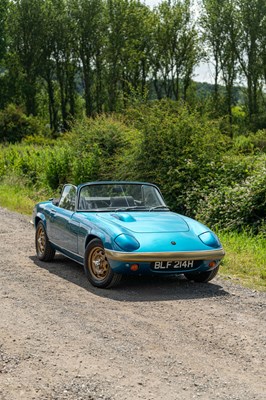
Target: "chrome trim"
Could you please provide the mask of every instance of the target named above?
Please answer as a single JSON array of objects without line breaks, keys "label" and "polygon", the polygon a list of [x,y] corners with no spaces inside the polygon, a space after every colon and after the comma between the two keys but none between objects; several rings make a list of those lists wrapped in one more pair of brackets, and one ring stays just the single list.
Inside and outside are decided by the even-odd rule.
[{"label": "chrome trim", "polygon": [[217,260],[223,258],[225,254],[224,249],[201,251],[197,251],[175,252],[171,252],[141,253],[129,253],[116,251],[105,249],[105,254],[108,259],[127,262],[138,262],[169,261],[176,261],[180,260],[184,261],[189,260]]}]

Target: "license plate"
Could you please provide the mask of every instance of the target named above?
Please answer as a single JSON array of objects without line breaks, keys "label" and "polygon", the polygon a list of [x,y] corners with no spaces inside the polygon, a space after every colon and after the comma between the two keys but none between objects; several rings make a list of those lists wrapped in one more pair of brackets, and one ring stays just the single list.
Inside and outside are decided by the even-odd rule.
[{"label": "license plate", "polygon": [[152,269],[155,270],[159,271],[160,270],[172,271],[183,270],[187,270],[195,268],[194,263],[194,261],[190,260],[183,261],[181,260],[179,261],[157,261],[153,263],[152,264]]}]

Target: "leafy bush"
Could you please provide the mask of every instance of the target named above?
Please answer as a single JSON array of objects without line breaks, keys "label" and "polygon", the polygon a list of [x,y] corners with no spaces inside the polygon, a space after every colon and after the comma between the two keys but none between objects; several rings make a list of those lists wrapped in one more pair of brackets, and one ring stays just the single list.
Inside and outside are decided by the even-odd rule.
[{"label": "leafy bush", "polygon": [[104,180],[113,179],[125,179],[130,169],[128,165],[134,152],[135,142],[138,141],[139,133],[136,129],[131,128],[118,119],[111,117],[106,117],[102,116],[95,119],[86,119],[76,123],[73,127],[71,135],[67,138],[75,152],[75,159],[73,165],[73,177],[76,182],[85,181],[91,179],[100,179]]},{"label": "leafy bush", "polygon": [[45,167],[43,170],[43,177],[42,179],[45,185],[55,190],[59,187],[66,183],[70,180],[71,175],[71,171],[70,167],[71,163],[71,149],[67,146],[57,146],[52,149],[49,149],[44,153],[43,164]]},{"label": "leafy bush", "polygon": [[219,132],[219,123],[200,116],[197,112],[192,111],[182,103],[166,101],[155,102],[128,110],[127,123],[133,123],[141,133],[141,141],[134,162],[137,167],[136,179],[147,180],[159,184],[165,194],[169,205],[180,212],[186,212],[185,201],[186,193],[198,184],[209,186],[211,180],[209,175],[210,171],[215,171],[213,165],[220,160],[222,154],[230,144],[230,139]]},{"label": "leafy bush", "polygon": [[254,144],[251,139],[251,137],[241,135],[243,136],[238,136],[234,141],[234,148],[237,153],[246,154],[250,154],[254,153]]},{"label": "leafy bush", "polygon": [[99,175],[100,153],[98,146],[95,143],[90,150],[91,151],[86,151],[85,147],[84,152],[80,151],[76,151],[74,157],[72,157],[71,168],[71,175],[73,183],[77,184],[88,181],[97,180]]},{"label": "leafy bush", "polygon": [[58,146],[54,147],[48,146],[44,147],[40,146],[34,146],[22,144],[3,146],[1,150],[0,173],[0,177],[4,177],[10,175],[14,175],[26,179],[29,185],[33,185],[49,187],[53,189],[57,189],[59,185],[65,183],[70,175],[70,149],[66,146]]},{"label": "leafy bush", "polygon": [[241,153],[242,154],[251,154],[255,153],[266,152],[266,130],[264,129],[265,130],[260,130],[255,133],[249,133],[246,135],[241,135],[236,137],[234,141],[234,150],[237,154]]},{"label": "leafy bush", "polygon": [[198,210],[197,217],[205,222],[205,223],[215,225],[220,228],[240,231],[249,227],[256,233],[265,231],[266,211],[266,158],[262,157],[260,161],[246,179],[231,186],[222,186],[207,195],[204,199],[200,200]]},{"label": "leafy bush", "polygon": [[139,133],[126,126],[120,121],[109,118],[100,117],[93,120],[87,119],[76,124],[73,128],[72,133],[67,135],[62,139],[55,141],[38,139],[38,137],[31,138],[27,137],[21,144],[15,144],[7,146],[2,146],[1,152],[2,156],[0,160],[0,176],[5,176],[9,174],[14,174],[27,179],[29,183],[47,187],[56,190],[58,187],[67,182],[79,183],[92,180],[125,179],[130,170],[127,165],[133,154],[132,149],[134,146],[134,137]]},{"label": "leafy bush", "polygon": [[13,143],[21,141],[25,137],[31,135],[40,135],[47,131],[42,121],[41,121],[36,117],[26,116],[21,109],[13,104],[9,104],[4,110],[0,110],[0,142],[4,142]]},{"label": "leafy bush", "polygon": [[256,133],[252,134],[250,138],[255,148],[263,152],[266,152],[266,129],[262,129],[264,130],[258,130]]},{"label": "leafy bush", "polygon": [[213,121],[188,108],[185,104],[168,101],[133,104],[127,111],[125,115],[103,116],[92,119],[84,119],[74,124],[71,132],[56,140],[45,139],[41,137],[26,137],[21,144],[3,145],[0,149],[0,177],[15,175],[36,188],[44,188],[57,191],[58,187],[67,182],[78,183],[95,180],[147,180],[158,184],[162,190],[168,204],[174,210],[200,219],[207,225],[240,230],[249,226],[254,232],[265,232],[266,189],[266,155],[262,153],[265,142],[265,130],[252,134],[239,136],[232,140],[226,134],[222,134],[220,120]]}]

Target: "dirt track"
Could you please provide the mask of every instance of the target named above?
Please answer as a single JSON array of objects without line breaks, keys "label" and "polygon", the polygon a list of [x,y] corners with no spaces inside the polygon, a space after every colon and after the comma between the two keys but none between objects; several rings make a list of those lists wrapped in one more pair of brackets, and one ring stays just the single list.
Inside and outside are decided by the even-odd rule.
[{"label": "dirt track", "polygon": [[127,400],[224,399],[254,400],[266,398],[265,338],[266,333],[265,312],[265,295],[236,286],[219,278],[208,284],[190,283],[184,279],[156,279],[138,278],[123,280],[117,288],[106,290],[94,289],[85,279],[82,267],[58,255],[53,263],[43,263],[36,260],[34,246],[34,232],[29,223],[29,218],[0,209],[0,400],[58,399],[85,400],[112,399]]}]

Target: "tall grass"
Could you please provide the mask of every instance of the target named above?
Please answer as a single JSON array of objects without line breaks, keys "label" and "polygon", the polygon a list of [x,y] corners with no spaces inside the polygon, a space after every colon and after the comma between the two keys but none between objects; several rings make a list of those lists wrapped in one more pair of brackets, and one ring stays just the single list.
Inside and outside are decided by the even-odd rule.
[{"label": "tall grass", "polygon": [[52,196],[52,192],[47,189],[38,190],[33,187],[34,186],[30,187],[24,182],[23,178],[9,176],[9,178],[3,179],[0,182],[0,206],[8,209],[14,211],[27,215],[31,215],[33,210],[34,205],[39,201],[47,199]]},{"label": "tall grass", "polygon": [[221,274],[224,276],[239,282],[248,287],[255,288],[261,290],[266,290],[266,239],[264,235],[257,235],[255,236],[248,232],[237,233],[235,232],[223,232],[219,232],[219,237],[223,244],[223,246],[226,252],[226,256],[221,267]]}]

